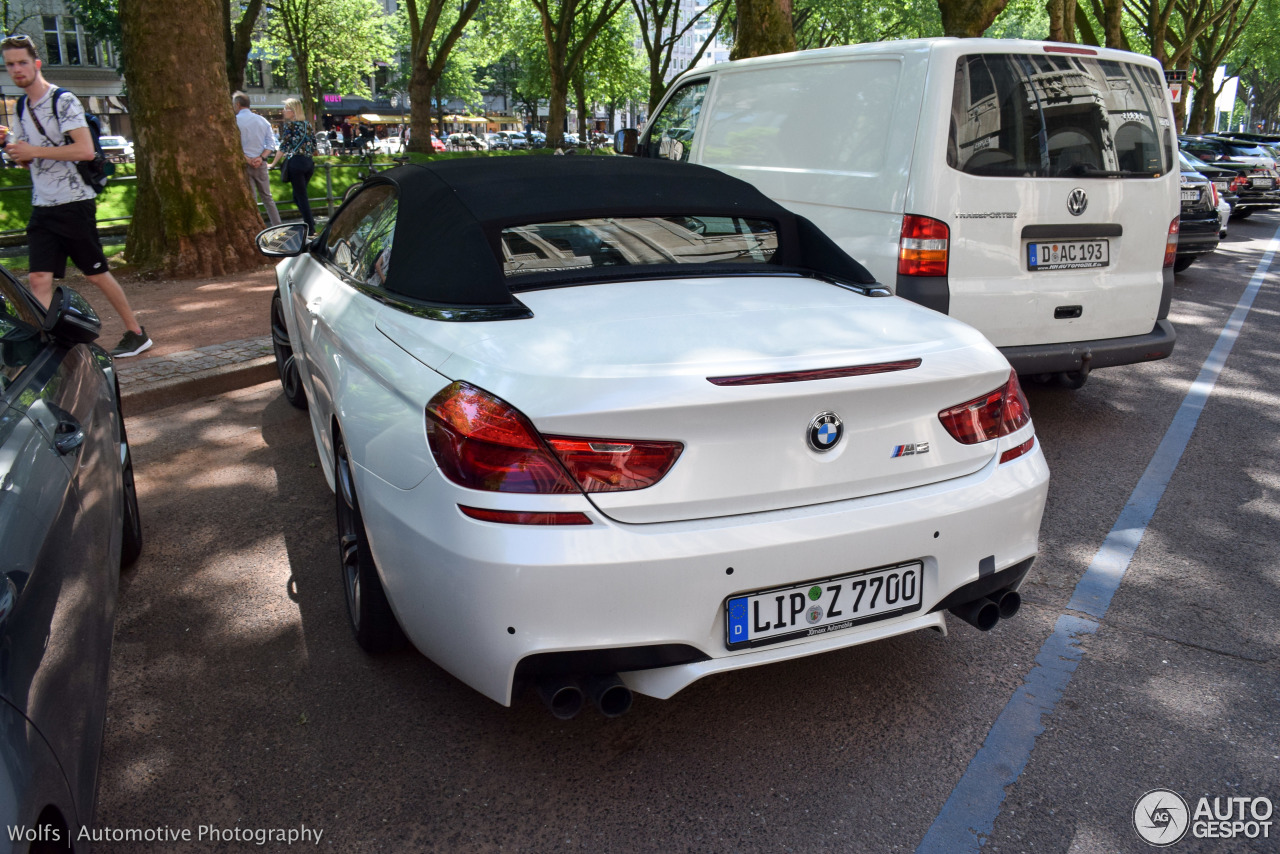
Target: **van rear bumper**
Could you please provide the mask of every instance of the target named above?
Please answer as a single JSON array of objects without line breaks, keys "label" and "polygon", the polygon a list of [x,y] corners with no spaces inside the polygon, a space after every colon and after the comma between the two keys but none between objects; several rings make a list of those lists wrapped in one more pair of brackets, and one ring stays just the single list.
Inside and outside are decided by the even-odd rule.
[{"label": "van rear bumper", "polygon": [[1168,319],[1159,319],[1149,334],[1119,338],[1051,344],[1007,347],[1000,349],[1018,374],[1039,374],[1081,370],[1087,353],[1089,370],[1162,359],[1170,355],[1176,342],[1176,332]]}]

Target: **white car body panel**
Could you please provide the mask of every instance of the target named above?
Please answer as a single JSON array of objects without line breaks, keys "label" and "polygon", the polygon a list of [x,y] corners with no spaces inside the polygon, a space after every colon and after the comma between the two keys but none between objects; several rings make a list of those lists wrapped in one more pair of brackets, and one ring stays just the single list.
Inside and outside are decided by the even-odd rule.
[{"label": "white car body panel", "polygon": [[[410,316],[341,282],[324,265],[305,255],[279,267],[291,337],[300,360],[320,457],[332,487],[333,423],[339,424],[348,445],[372,551],[393,609],[412,643],[439,665],[499,703],[510,704],[517,667],[525,656],[558,651],[670,644],[685,644],[706,654],[707,660],[622,675],[632,689],[664,699],[704,675],[840,648],[923,628],[945,629],[943,616],[928,611],[946,593],[978,577],[984,557],[1002,570],[1034,556],[1049,474],[1039,445],[1010,463],[997,465],[997,455],[1034,437],[1033,425],[975,448],[958,473],[932,483],[835,500],[824,494],[795,506],[729,514],[681,521],[649,521],[651,505],[682,511],[675,470],[650,490],[596,495],[526,495],[479,491],[454,484],[437,471],[424,434],[425,403],[452,379],[464,379],[516,403],[545,432],[567,431],[686,440],[693,455],[707,434],[674,430],[660,404],[695,389],[739,396],[778,392],[779,386],[717,388],[704,380],[710,370],[733,372],[787,370],[842,363],[841,346],[858,361],[892,357],[913,346],[929,359],[929,341],[956,381],[947,400],[958,404],[1007,380],[1008,364],[979,335],[957,322],[896,298],[865,298],[824,283],[795,278],[696,281],[705,291],[682,281],[580,286],[521,295],[536,315],[528,320],[452,324]],[[922,610],[805,641],[730,652],[724,644],[724,599],[732,594],[914,559],[925,564]],[[457,512],[458,503],[490,509],[585,512],[593,524],[579,527],[517,526],[476,521]],[[725,501],[735,489],[747,492],[764,473],[740,466],[720,473],[726,485],[701,504]],[[804,314],[827,319],[840,302],[852,307],[845,327],[818,326],[830,342],[805,334]],[[637,334],[621,336],[613,321],[588,322],[616,300],[618,319]],[[862,377],[888,390],[908,372]],[[803,431],[788,429],[780,440],[803,448]],[[749,344],[773,335],[775,348],[766,354]],[[731,309],[718,294],[728,287],[738,293]],[[563,353],[547,351],[559,329]],[[648,525],[614,521],[628,512]],[[779,305],[780,294],[790,295],[791,309]]]}]

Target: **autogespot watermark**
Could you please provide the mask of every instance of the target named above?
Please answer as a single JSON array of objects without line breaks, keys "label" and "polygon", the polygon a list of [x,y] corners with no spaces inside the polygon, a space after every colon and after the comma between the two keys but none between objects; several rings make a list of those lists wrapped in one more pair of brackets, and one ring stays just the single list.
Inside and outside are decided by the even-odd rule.
[{"label": "autogespot watermark", "polygon": [[1189,833],[1195,839],[1270,839],[1275,804],[1267,797],[1226,796],[1222,797],[1200,797],[1193,808],[1179,793],[1166,789],[1153,789],[1139,798],[1133,809],[1133,825],[1139,837],[1150,845],[1164,848],[1177,843]]}]

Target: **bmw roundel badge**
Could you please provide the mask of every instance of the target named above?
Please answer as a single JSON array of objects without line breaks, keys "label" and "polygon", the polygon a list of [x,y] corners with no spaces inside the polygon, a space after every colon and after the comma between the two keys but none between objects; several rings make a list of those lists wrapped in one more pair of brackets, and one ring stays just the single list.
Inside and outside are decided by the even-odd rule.
[{"label": "bmw roundel badge", "polygon": [[843,434],[843,422],[834,412],[828,411],[820,414],[813,419],[809,425],[807,436],[810,447],[819,452],[825,452],[834,448],[839,442]]}]

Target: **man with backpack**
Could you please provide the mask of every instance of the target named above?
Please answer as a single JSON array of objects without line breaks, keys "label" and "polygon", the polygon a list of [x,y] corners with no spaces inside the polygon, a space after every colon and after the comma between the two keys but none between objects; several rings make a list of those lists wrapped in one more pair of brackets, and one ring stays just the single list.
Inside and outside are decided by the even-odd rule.
[{"label": "man with backpack", "polygon": [[152,342],[133,314],[123,290],[109,271],[96,228],[96,192],[90,180],[97,177],[91,169],[87,178],[76,165],[83,161],[95,162],[95,144],[79,98],[46,82],[34,41],[27,35],[15,35],[0,41],[6,68],[14,84],[25,91],[17,106],[18,122],[4,140],[6,153],[19,164],[30,169],[33,188],[32,215],[27,228],[30,257],[29,284],[32,292],[46,307],[51,302],[54,278],[64,278],[67,256],[103,294],[122,319],[127,330],[112,354],[117,357],[136,356],[152,346]]}]

